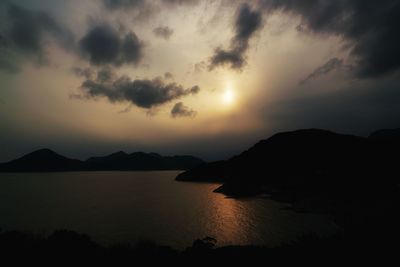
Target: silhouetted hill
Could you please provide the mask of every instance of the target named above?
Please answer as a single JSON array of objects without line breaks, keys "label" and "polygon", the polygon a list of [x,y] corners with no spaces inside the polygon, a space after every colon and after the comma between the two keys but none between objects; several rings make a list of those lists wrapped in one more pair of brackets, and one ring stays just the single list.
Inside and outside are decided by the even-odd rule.
[{"label": "silhouetted hill", "polygon": [[84,168],[83,162],[74,159],[70,159],[58,154],[50,149],[40,149],[19,158],[6,163],[0,164],[0,171],[13,171],[28,172],[32,171],[36,172],[49,171],[73,171],[80,170]]},{"label": "silhouetted hill", "polygon": [[204,163],[201,159],[196,158],[192,156],[162,156],[156,153],[151,153],[137,152],[130,154],[121,151],[110,155],[102,157],[94,157],[90,158],[86,161],[88,168],[98,170],[186,170]]},{"label": "silhouetted hill", "polygon": [[[214,191],[237,197],[261,194],[267,194],[273,199],[291,203],[293,208],[299,211],[321,212],[333,215],[337,223],[348,228],[357,225],[360,230],[367,220],[371,221],[380,220],[383,213],[392,221],[398,221],[395,213],[395,219],[391,218],[390,210],[397,210],[400,206],[398,187],[400,177],[396,154],[398,150],[384,142],[378,142],[376,138],[368,138],[339,134],[328,131],[315,129],[310,129],[275,134],[268,139],[259,142],[246,151],[224,162],[220,162],[204,164],[177,176],[176,180],[183,181],[223,181],[223,185]],[[385,132],[384,136],[390,133],[391,138],[389,143],[397,140],[391,132]]]},{"label": "silhouetted hill", "polygon": [[63,171],[116,170],[184,170],[189,169],[204,163],[202,160],[191,156],[173,156],[165,157],[155,153],[149,153],[137,152],[130,154],[121,151],[104,157],[94,157],[90,158],[86,161],[82,161],[68,158],[60,155],[48,149],[41,149],[28,154],[18,159],[5,163],[0,164],[0,171],[7,172],[46,172]]},{"label": "silhouetted hill", "polygon": [[364,156],[369,152],[368,140],[364,138],[350,135],[337,134],[329,131],[313,129],[275,134],[268,139],[259,142],[246,151],[224,162],[209,163],[195,168],[179,175],[176,180],[185,181],[208,181],[212,180],[216,181],[237,182],[243,181],[247,183],[253,183],[266,185],[273,184],[299,183],[303,179],[309,179],[313,177],[339,174],[353,172],[357,169],[357,173],[368,158]]},{"label": "silhouetted hill", "polygon": [[396,142],[396,143],[400,141],[400,129],[384,129],[371,133],[370,136],[368,138],[372,140],[379,141],[392,142]]},{"label": "silhouetted hill", "polygon": [[386,129],[384,130],[380,130],[372,133],[368,138],[370,142],[374,147],[377,155],[379,155],[380,161],[384,163],[385,168],[392,170],[398,170],[398,157],[396,157],[400,150],[400,129]]},{"label": "silhouetted hill", "polygon": [[387,129],[378,131],[372,133],[368,138],[377,148],[381,150],[382,153],[390,152],[397,153],[400,148],[400,129]]},{"label": "silhouetted hill", "polygon": [[229,170],[227,161],[215,161],[217,162],[204,163],[194,168],[180,174],[176,178],[177,181],[185,181],[208,182],[223,182],[227,180]]}]

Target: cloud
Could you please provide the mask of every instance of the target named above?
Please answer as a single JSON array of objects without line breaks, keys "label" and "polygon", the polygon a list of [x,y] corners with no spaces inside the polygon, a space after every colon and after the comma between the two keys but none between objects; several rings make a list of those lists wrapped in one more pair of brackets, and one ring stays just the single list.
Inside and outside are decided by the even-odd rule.
[{"label": "cloud", "polygon": [[74,43],[74,38],[72,33],[51,16],[45,12],[38,11],[34,11],[12,4],[7,7],[7,14],[9,26],[8,32],[8,36],[12,44],[13,44],[21,50],[33,53],[41,52],[44,44],[44,39],[46,35],[50,36],[65,48],[69,47],[70,45]]},{"label": "cloud", "polygon": [[245,58],[244,60],[243,52],[236,50],[225,50],[219,47],[215,51],[215,53],[211,59],[211,62],[209,66],[209,70],[213,70],[215,67],[223,65],[229,64],[231,69],[242,69],[245,63]]},{"label": "cloud", "polygon": [[327,74],[339,68],[343,65],[343,60],[341,59],[335,58],[331,58],[331,59],[321,66],[320,66],[317,68],[310,74],[304,79],[300,81],[300,84],[304,84],[311,80],[315,79],[319,77]]},{"label": "cloud", "polygon": [[101,2],[106,9],[112,12],[124,12],[129,15],[132,21],[140,23],[143,22],[149,22],[149,20],[159,15],[162,10],[165,8],[159,5],[162,4],[162,1],[156,0],[102,0]]},{"label": "cloud", "polygon": [[97,73],[97,81],[101,83],[107,83],[112,82],[118,78],[117,74],[109,67],[107,67],[100,69]]},{"label": "cloud", "polygon": [[126,76],[122,76],[118,77],[112,70],[111,68],[106,68],[99,71],[96,79],[88,79],[83,82],[80,88],[82,90],[84,98],[91,98],[106,97],[111,102],[129,102],[129,103],[142,108],[150,109],[164,104],[182,97],[199,93],[200,89],[197,85],[190,88],[185,88],[181,85],[174,83],[165,83],[162,78],[159,77],[151,80],[147,79],[142,79],[132,80]]},{"label": "cloud", "polygon": [[184,105],[182,102],[177,102],[171,110],[171,115],[173,118],[184,117],[192,117],[196,116],[197,112]]},{"label": "cloud", "polygon": [[167,71],[164,75],[164,78],[167,79],[173,79],[174,77],[172,73],[168,72]]},{"label": "cloud", "polygon": [[0,70],[11,73],[17,73],[21,70],[20,69],[17,63],[11,56],[11,58],[6,56],[9,55],[10,51],[7,51],[9,50],[2,48],[0,45]]},{"label": "cloud", "polygon": [[194,69],[195,73],[200,73],[204,71],[207,67],[207,63],[204,61],[199,62],[194,64]]},{"label": "cloud", "polygon": [[90,29],[80,42],[81,48],[86,56],[88,56],[92,65],[98,65],[111,64],[117,66],[124,64],[132,64],[136,65],[141,61],[143,50],[143,44],[134,32],[130,32],[122,36],[120,33],[108,25],[103,24],[94,27]]},{"label": "cloud", "polygon": [[170,40],[169,39],[172,35],[174,33],[173,29],[172,29],[167,26],[160,26],[153,29],[153,32],[157,37],[162,38],[166,40]]},{"label": "cloud", "polygon": [[355,62],[355,74],[359,77],[377,77],[394,72],[400,68],[400,36],[398,33],[398,27],[400,24],[400,2],[397,0],[348,0],[326,1],[315,0],[305,1],[279,0],[263,0],[262,5],[266,12],[281,11],[287,13],[301,16],[301,22],[300,29],[307,29],[315,33],[329,34],[341,36],[352,44],[351,51],[351,57]]},{"label": "cloud", "polygon": [[213,70],[217,66],[229,65],[233,69],[242,69],[246,62],[245,57],[245,53],[247,52],[249,45],[249,41],[256,31],[262,27],[262,13],[251,9],[249,5],[245,3],[241,5],[238,11],[235,23],[235,36],[231,39],[230,48],[226,50],[220,47],[216,49],[214,54],[210,60],[209,70]]},{"label": "cloud", "polygon": [[118,111],[118,114],[121,114],[130,112],[132,107],[132,104],[129,104],[127,107],[122,110]]},{"label": "cloud", "polygon": [[144,0],[103,0],[105,7],[111,10],[113,10],[123,8],[133,8],[143,6],[146,1]]},{"label": "cloud", "polygon": [[0,35],[0,48],[3,47],[7,47],[8,43],[6,38],[4,36]]},{"label": "cloud", "polygon": [[145,11],[148,14],[154,14],[155,12],[160,10],[159,6],[155,4],[163,4],[169,7],[180,6],[186,5],[189,6],[194,6],[200,3],[200,0],[161,0],[157,1],[143,0],[102,0],[103,3],[106,8],[113,11],[115,10],[132,9],[136,9],[141,11]]},{"label": "cloud", "polygon": [[35,11],[13,4],[6,3],[0,4],[0,23],[2,26],[0,30],[0,68],[17,71],[20,63],[27,60],[34,60],[38,63],[43,64],[47,62],[45,54],[46,47],[49,41],[55,42],[65,50],[73,50],[75,46],[74,36],[71,31],[46,12],[40,11]]},{"label": "cloud", "polygon": [[110,11],[115,12],[123,12],[127,13],[134,22],[142,23],[144,22],[148,23],[150,19],[160,15],[161,12],[165,12],[166,9],[170,9],[182,6],[188,6],[192,7],[200,3],[200,0],[103,0],[100,1],[105,8]]},{"label": "cloud", "polygon": [[160,0],[164,3],[171,5],[196,5],[200,3],[200,0]]},{"label": "cloud", "polygon": [[76,75],[76,76],[81,78],[82,77],[86,79],[92,79],[95,73],[91,68],[87,68],[73,67],[72,69],[71,67],[71,72]]}]

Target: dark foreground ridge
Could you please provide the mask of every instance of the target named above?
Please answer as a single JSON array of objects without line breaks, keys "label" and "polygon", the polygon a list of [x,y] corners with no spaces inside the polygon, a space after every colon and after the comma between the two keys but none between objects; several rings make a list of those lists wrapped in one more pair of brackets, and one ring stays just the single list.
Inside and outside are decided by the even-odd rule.
[{"label": "dark foreground ridge", "polygon": [[203,164],[179,175],[175,180],[182,181],[214,181],[223,182],[222,186],[214,191],[235,197],[251,196],[265,194],[272,199],[292,204],[294,210],[304,212],[324,213],[332,216],[335,222],[347,233],[358,233],[368,235],[382,235],[388,237],[398,231],[400,219],[400,195],[399,191],[400,175],[397,155],[400,148],[400,130],[383,130],[372,134],[367,138],[350,135],[339,134],[324,130],[311,129],[280,133],[259,142],[246,151],[226,161]]},{"label": "dark foreground ridge", "polygon": [[352,239],[340,234],[323,238],[313,234],[306,235],[291,243],[272,248],[256,246],[238,246],[216,247],[217,240],[210,237],[195,240],[191,246],[181,251],[176,250],[167,246],[161,246],[149,241],[141,241],[134,245],[124,244],[105,246],[96,243],[88,235],[66,230],[59,230],[48,236],[36,235],[29,232],[0,232],[0,254],[2,261],[11,260],[15,266],[21,263],[36,264],[50,264],[54,266],[75,265],[85,263],[91,266],[117,266],[121,265],[130,266],[153,263],[159,263],[168,264],[175,263],[190,264],[188,266],[221,263],[228,264],[241,262],[252,265],[258,262],[279,263],[298,263],[305,260],[309,263],[314,262],[324,265],[330,263],[344,263],[351,259],[362,261],[371,257],[385,256],[385,260],[397,256],[397,248],[388,243],[382,243],[382,239],[375,239],[370,234],[359,239]]},{"label": "dark foreground ridge", "polygon": [[346,135],[318,129],[309,129],[275,134],[270,138],[259,142],[249,149],[238,155],[228,160],[202,164],[176,176],[176,181],[194,181],[199,182],[206,181],[221,182],[225,183],[216,191],[233,196],[253,195],[272,192],[283,189],[294,188],[300,189],[304,187],[311,189],[310,186],[320,189],[330,189],[335,190],[345,188],[375,186],[391,186],[399,182],[395,156],[400,146],[400,130],[382,130],[372,134],[367,138],[350,135]]},{"label": "dark foreground ridge", "polygon": [[47,149],[41,149],[28,154],[18,159],[5,163],[0,164],[0,172],[46,172],[69,171],[112,171],[157,170],[186,170],[204,163],[201,159],[191,156],[164,156],[154,153],[137,152],[129,154],[121,151],[104,157],[92,157],[85,161],[72,159],[62,156],[51,150]]}]

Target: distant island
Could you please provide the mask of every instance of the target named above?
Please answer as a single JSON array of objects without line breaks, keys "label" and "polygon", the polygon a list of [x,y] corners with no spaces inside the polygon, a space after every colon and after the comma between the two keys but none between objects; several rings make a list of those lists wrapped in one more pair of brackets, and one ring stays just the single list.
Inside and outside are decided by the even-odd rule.
[{"label": "distant island", "polygon": [[111,154],[107,156],[99,157],[92,157],[84,161],[68,158],[57,153],[49,149],[40,149],[12,161],[0,164],[0,172],[49,172],[72,171],[131,171],[170,170],[185,170],[193,168],[204,163],[204,161],[196,157],[184,155],[178,156],[162,156],[156,153],[151,153],[137,152],[129,154],[122,151]]}]

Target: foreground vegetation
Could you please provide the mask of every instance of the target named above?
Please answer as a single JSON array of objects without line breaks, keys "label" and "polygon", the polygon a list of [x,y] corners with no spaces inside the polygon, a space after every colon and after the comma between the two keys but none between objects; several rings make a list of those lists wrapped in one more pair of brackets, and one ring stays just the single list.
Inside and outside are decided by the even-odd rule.
[{"label": "foreground vegetation", "polygon": [[[143,263],[180,263],[184,264],[235,263],[242,262],[255,264],[259,262],[271,263],[276,262],[289,262],[297,263],[301,261],[311,261],[322,264],[346,261],[350,258],[357,261],[367,259],[372,256],[383,256],[387,259],[396,256],[398,248],[396,243],[391,243],[387,236],[381,235],[369,235],[359,236],[351,234],[341,233],[331,237],[322,238],[312,234],[305,236],[292,243],[273,248],[250,246],[239,246],[217,247],[215,239],[208,237],[194,241],[193,245],[181,251],[165,246],[160,246],[152,242],[141,241],[134,245],[125,244],[106,246],[101,245],[95,242],[87,235],[67,230],[58,230],[48,236],[37,235],[29,232],[8,231],[0,233],[0,254],[2,261],[11,260],[15,264],[49,264],[57,266],[64,265],[87,264],[91,266],[96,265],[107,265],[111,266],[122,265],[128,266]],[[391,237],[398,239],[397,233],[392,233]]]}]

